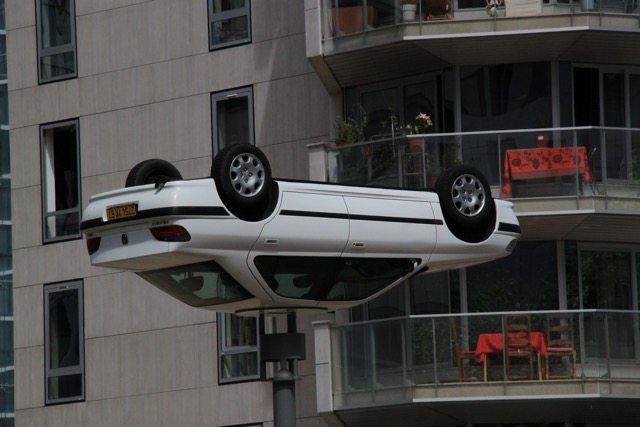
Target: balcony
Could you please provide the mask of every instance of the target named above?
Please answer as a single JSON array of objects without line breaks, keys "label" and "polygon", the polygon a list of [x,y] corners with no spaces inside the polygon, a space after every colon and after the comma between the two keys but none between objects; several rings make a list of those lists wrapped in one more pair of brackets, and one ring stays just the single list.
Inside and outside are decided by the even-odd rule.
[{"label": "balcony", "polygon": [[328,149],[326,157],[326,174],[329,181],[349,184],[372,185],[421,189],[433,187],[439,173],[456,162],[474,165],[487,177],[494,197],[501,197],[513,201],[523,228],[523,239],[571,239],[597,241],[615,241],[640,243],[640,233],[628,233],[640,228],[640,129],[596,127],[574,127],[538,129],[416,135],[377,139],[367,142]]},{"label": "balcony", "polygon": [[[326,72],[318,72],[323,79],[332,79],[340,87],[347,87],[438,70],[457,65],[552,61],[593,62],[596,57],[600,63],[633,64],[640,55],[640,9],[636,0],[494,0],[503,3],[492,17],[482,1],[478,2],[458,0],[450,2],[450,20],[445,14],[429,18],[429,4],[445,0],[421,0],[414,18],[403,18],[400,0],[318,0],[316,8],[309,10],[308,22],[320,22],[320,29],[316,24],[310,27],[319,34],[308,34],[309,40],[320,38],[308,45],[308,57],[319,68],[317,58],[321,57]],[[481,7],[469,7],[479,3]]]},{"label": "balcony", "polygon": [[[530,379],[527,358],[511,359],[508,369],[504,362],[507,358],[506,350],[479,344],[490,336],[499,340],[505,330],[507,313],[417,316],[345,325],[333,325],[323,322],[315,323],[316,370],[318,385],[318,405],[320,414],[335,412],[346,425],[384,425],[423,426],[427,418],[432,425],[449,425],[470,423],[574,421],[607,425],[613,419],[622,424],[637,423],[637,406],[640,402],[639,329],[637,311],[582,310],[565,312],[563,337],[570,341],[576,355],[575,374],[571,355],[550,357],[549,316],[561,312],[527,312],[533,336],[541,340],[532,358],[533,367]],[[463,360],[463,383],[457,365],[457,350],[475,350],[471,359]],[[484,365],[474,360],[480,353],[488,359],[486,382],[484,378]],[[520,375],[527,379],[512,379]]]}]

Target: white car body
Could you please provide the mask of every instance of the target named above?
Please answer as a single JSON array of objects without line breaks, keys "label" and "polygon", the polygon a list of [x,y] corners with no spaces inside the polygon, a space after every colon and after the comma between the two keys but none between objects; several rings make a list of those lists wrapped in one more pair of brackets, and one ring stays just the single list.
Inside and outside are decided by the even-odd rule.
[{"label": "white car body", "polygon": [[[520,234],[520,227],[510,202],[490,199],[495,205],[495,218],[486,237],[477,242],[465,242],[452,233],[441,208],[438,193],[424,190],[408,190],[281,180],[273,180],[272,208],[264,218],[249,221],[240,219],[226,207],[212,177],[133,186],[92,196],[82,217],[82,229],[91,247],[91,265],[136,272],[157,286],[189,304],[203,308],[242,314],[275,313],[309,309],[330,311],[351,307],[376,297],[414,274],[454,269],[500,258],[511,253]],[[173,225],[183,227],[190,236],[189,241],[161,241],[152,234],[151,229],[174,230]],[[223,271],[190,272],[178,281],[182,267],[195,264],[208,267],[213,260]],[[329,270],[336,268],[341,279],[329,289],[323,288]],[[115,207],[122,214],[131,216],[110,220],[107,211]],[[163,270],[176,280],[156,279],[156,270]],[[204,285],[209,279],[214,280],[207,292]],[[228,275],[236,281],[229,286]],[[312,271],[303,275],[304,267]],[[196,299],[190,294],[201,292]]]}]

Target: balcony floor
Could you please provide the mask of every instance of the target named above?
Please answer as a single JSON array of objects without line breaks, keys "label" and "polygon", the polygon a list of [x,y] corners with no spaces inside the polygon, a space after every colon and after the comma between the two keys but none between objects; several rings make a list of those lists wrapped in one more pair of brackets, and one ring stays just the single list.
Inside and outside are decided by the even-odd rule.
[{"label": "balcony floor", "polygon": [[[569,197],[526,198],[513,200],[523,233],[521,240],[552,240],[561,239],[572,240],[640,243],[640,197],[613,197],[589,196],[577,198]],[[601,232],[606,229],[606,233]]]},{"label": "balcony floor", "polygon": [[[333,398],[353,408],[336,411],[336,415],[349,427],[371,427],[397,425],[409,427],[416,426],[449,425],[469,423],[554,422],[568,421],[608,425],[615,419],[615,425],[637,425],[640,400],[640,380],[577,380],[542,381],[449,383],[435,386],[420,386],[351,393]],[[387,405],[383,402],[402,400],[406,402]]]},{"label": "balcony floor", "polygon": [[323,40],[324,60],[339,85],[345,87],[433,71],[448,66],[476,64],[492,64],[522,62],[555,61],[594,62],[624,64],[636,64],[640,54],[640,36],[638,16],[633,14],[562,13],[520,18],[480,19],[456,19],[449,21],[433,21],[377,28],[366,32]]}]

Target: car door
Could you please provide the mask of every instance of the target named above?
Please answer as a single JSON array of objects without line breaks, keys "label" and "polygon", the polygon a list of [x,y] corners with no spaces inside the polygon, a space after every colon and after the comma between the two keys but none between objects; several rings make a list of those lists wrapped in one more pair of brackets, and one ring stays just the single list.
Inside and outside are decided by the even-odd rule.
[{"label": "car door", "polygon": [[349,232],[348,241],[344,252],[345,256],[409,257],[414,258],[428,259],[436,244],[436,233],[433,209],[428,201],[403,199],[396,198],[348,196],[344,198],[349,214]]},{"label": "car door", "polygon": [[345,203],[342,197],[337,195],[331,195],[285,191],[282,196],[282,200],[277,213],[264,227],[250,254],[251,259],[259,255],[267,255],[272,254],[298,256],[340,256],[346,244],[349,232],[349,226],[348,215]]}]

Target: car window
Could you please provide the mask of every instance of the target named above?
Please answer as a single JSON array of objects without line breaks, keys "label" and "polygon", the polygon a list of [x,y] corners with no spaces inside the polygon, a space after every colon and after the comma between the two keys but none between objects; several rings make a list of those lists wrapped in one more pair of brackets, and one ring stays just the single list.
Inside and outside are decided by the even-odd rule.
[{"label": "car window", "polygon": [[137,273],[142,278],[176,298],[194,307],[222,304],[252,298],[253,296],[224,270],[220,265],[213,261],[173,267],[158,270],[154,270]]},{"label": "car window", "polygon": [[278,256],[257,256],[254,262],[260,274],[274,292],[283,297],[322,301],[341,301],[363,299],[372,295],[413,271],[415,263],[413,259],[373,258],[308,257]]}]

